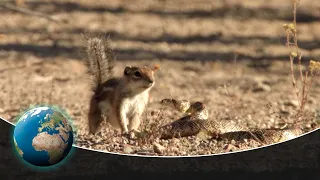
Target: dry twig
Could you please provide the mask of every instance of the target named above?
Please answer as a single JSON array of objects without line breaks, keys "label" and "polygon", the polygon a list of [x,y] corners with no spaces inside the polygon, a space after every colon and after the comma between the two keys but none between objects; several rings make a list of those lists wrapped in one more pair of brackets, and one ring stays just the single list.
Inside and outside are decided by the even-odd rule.
[{"label": "dry twig", "polygon": [[[302,68],[301,59],[302,61],[302,53],[299,52],[298,40],[297,35],[297,25],[296,20],[297,6],[300,0],[293,0],[293,23],[289,24],[285,24],[284,27],[286,29],[287,39],[286,45],[289,47],[293,45],[295,49],[295,51],[290,53],[290,61],[291,73],[292,81],[294,92],[295,93],[298,100],[299,106],[299,110],[297,114],[298,115],[304,112],[305,105],[307,101],[308,97],[308,94],[312,84],[312,74],[309,81],[308,80],[308,74],[309,74],[308,70],[307,70],[304,75]],[[297,58],[298,62],[301,84],[301,89],[299,92],[297,85],[297,81],[294,74],[294,59]],[[290,41],[291,37],[292,38],[294,42],[292,44]]]},{"label": "dry twig", "polygon": [[60,23],[62,22],[66,23],[66,21],[56,19],[50,16],[43,13],[38,12],[30,10],[25,8],[19,7],[9,4],[0,4],[0,8],[1,7],[14,11],[24,14],[34,16],[41,17],[53,22]]}]

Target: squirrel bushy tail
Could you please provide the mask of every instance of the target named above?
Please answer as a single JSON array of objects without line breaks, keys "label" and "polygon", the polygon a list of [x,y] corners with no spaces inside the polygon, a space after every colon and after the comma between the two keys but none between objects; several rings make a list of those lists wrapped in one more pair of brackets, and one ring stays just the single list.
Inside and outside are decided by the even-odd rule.
[{"label": "squirrel bushy tail", "polygon": [[102,85],[105,82],[110,79],[113,75],[113,69],[115,62],[115,60],[114,53],[109,44],[109,41],[107,37],[103,36],[98,36],[100,37],[86,37],[86,52],[87,56],[86,61],[85,61],[88,68],[88,73],[94,76],[93,81],[93,91],[97,93],[97,92],[101,91]]},{"label": "squirrel bushy tail", "polygon": [[88,68],[88,74],[93,75],[93,81],[92,79],[93,84],[92,89],[94,92],[93,96],[91,97],[89,110],[88,117],[89,132],[93,134],[97,132],[100,126],[101,121],[102,121],[101,117],[102,113],[98,105],[98,98],[103,90],[103,84],[107,81],[112,78],[113,74],[113,69],[115,62],[114,54],[109,44],[108,38],[104,36],[100,36],[96,37],[92,36],[90,37],[85,37],[86,43],[86,53],[87,57],[85,61]]}]

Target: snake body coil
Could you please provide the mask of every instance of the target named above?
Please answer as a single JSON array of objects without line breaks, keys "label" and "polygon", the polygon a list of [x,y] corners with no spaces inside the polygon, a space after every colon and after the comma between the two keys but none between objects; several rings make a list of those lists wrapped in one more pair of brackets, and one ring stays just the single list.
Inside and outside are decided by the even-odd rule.
[{"label": "snake body coil", "polygon": [[165,125],[160,128],[160,139],[166,139],[191,136],[203,132],[211,136],[236,139],[237,138],[248,138],[252,137],[257,138],[261,141],[268,143],[274,143],[283,141],[291,139],[296,137],[302,134],[302,130],[297,128],[275,129],[251,129],[231,121],[223,121],[225,122],[218,121],[208,120],[208,111],[206,108],[204,103],[200,102],[191,103],[186,100],[179,101],[174,99],[163,99],[161,102],[162,105],[168,106],[180,112],[187,113],[187,115],[171,123]]}]

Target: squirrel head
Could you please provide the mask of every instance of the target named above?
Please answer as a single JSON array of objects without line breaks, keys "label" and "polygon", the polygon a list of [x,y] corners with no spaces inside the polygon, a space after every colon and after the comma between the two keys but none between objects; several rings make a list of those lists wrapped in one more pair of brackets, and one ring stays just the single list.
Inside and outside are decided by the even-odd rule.
[{"label": "squirrel head", "polygon": [[128,81],[126,82],[130,82],[131,89],[134,90],[141,91],[149,89],[153,87],[155,83],[154,72],[154,70],[146,67],[128,66],[124,69],[124,78]]}]

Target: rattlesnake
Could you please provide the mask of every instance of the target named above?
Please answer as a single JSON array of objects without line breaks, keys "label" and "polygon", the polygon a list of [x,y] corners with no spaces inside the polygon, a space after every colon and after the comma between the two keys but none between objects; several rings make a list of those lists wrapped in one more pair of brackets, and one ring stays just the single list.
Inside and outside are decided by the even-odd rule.
[{"label": "rattlesnake", "polygon": [[292,127],[283,128],[275,129],[250,129],[249,127],[241,125],[231,121],[226,121],[222,122],[220,121],[208,120],[209,114],[207,109],[204,103],[200,102],[191,103],[186,100],[164,99],[161,102],[162,105],[168,106],[174,109],[187,114],[187,115],[181,118],[163,126],[159,128],[160,139],[169,139],[175,137],[183,137],[195,135],[202,132],[214,137],[218,137],[245,138],[252,137],[261,142],[266,143],[272,143],[279,142],[291,139],[297,137],[303,133],[301,129]]}]

